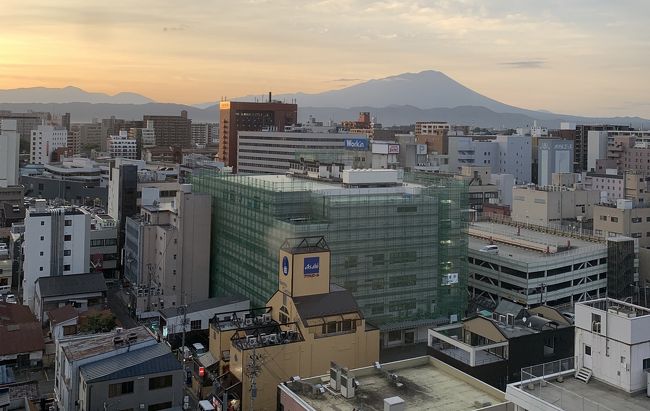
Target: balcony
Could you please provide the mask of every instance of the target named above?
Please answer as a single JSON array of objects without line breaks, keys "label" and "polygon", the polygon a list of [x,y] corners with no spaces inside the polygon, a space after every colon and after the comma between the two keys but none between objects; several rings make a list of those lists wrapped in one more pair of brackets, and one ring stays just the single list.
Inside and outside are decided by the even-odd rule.
[{"label": "balcony", "polygon": [[429,347],[436,351],[463,363],[473,367],[505,361],[507,359],[494,353],[493,350],[507,351],[508,341],[482,345],[472,345],[462,342],[458,337],[462,332],[463,324],[452,324],[429,330]]}]

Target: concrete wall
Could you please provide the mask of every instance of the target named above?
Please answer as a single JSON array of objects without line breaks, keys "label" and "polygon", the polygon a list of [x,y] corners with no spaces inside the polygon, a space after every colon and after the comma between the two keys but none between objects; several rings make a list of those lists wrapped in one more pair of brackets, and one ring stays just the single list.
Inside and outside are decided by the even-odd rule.
[{"label": "concrete wall", "polygon": [[[149,406],[155,404],[170,402],[172,407],[181,407],[183,400],[184,374],[179,362],[179,369],[171,372],[155,373],[142,376],[84,384],[83,375],[80,379],[79,388],[79,411],[96,410],[131,409],[141,409],[144,404],[144,410]],[[109,385],[129,381],[134,381],[134,393],[108,398]],[[149,390],[149,379],[167,375],[172,375],[172,386],[153,390]]]}]

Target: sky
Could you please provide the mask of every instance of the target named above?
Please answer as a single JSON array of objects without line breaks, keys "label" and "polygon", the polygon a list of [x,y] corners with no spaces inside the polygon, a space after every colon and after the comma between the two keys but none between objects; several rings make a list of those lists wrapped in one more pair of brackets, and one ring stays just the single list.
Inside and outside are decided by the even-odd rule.
[{"label": "sky", "polygon": [[0,0],[0,89],[41,86],[50,87],[76,86],[86,90],[114,94],[124,91],[140,93],[157,101],[193,104],[253,94],[328,91],[368,80],[409,72],[437,70],[480,93],[513,106],[579,115],[639,115],[650,119],[650,25],[646,23],[650,8],[649,0],[433,0],[427,1],[319,0],[136,0]]}]

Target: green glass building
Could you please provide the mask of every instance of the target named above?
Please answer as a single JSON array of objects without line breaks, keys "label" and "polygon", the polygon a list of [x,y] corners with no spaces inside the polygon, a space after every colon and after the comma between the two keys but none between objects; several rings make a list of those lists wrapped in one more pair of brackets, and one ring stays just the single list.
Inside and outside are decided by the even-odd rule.
[{"label": "green glass building", "polygon": [[194,190],[209,193],[213,197],[211,283],[211,295],[215,296],[236,293],[249,297],[254,305],[263,305],[277,289],[278,251],[287,238],[324,236],[331,249],[331,265],[332,281],[352,291],[368,321],[380,327],[385,336],[385,344],[426,340],[426,328],[431,325],[462,318],[467,306],[467,225],[465,215],[467,208],[467,187],[461,181],[422,173],[406,173],[402,184],[394,186],[354,188],[331,182],[280,175],[241,175],[221,174],[211,170],[200,170],[192,179]]}]

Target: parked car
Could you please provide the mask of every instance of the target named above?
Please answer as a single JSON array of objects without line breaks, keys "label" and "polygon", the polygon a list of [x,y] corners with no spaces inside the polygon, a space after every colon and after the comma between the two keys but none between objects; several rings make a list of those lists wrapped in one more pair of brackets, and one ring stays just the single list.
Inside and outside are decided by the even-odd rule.
[{"label": "parked car", "polygon": [[496,245],[487,245],[483,247],[478,251],[492,254],[498,254],[499,250],[499,247]]},{"label": "parked car", "polygon": [[207,350],[203,344],[199,343],[194,343],[192,346],[193,351],[194,353],[197,357],[207,352]]},{"label": "parked car", "polygon": [[5,298],[5,302],[9,304],[17,304],[18,301],[17,300],[16,296],[12,294],[7,294]]}]

